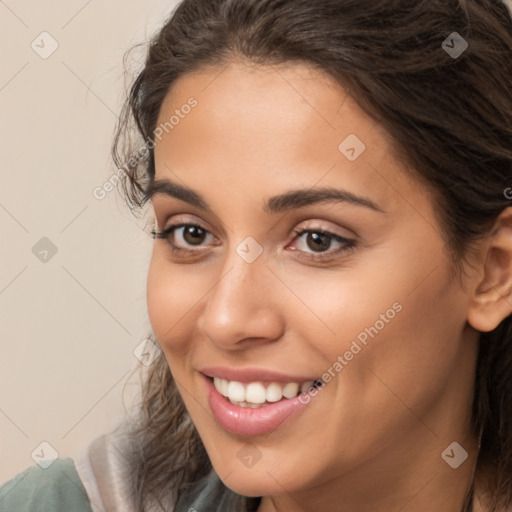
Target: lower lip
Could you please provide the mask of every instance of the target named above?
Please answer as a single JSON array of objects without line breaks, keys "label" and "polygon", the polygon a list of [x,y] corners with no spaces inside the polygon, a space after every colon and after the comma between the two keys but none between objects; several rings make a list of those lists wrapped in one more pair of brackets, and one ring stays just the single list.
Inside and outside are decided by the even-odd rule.
[{"label": "lower lip", "polygon": [[298,398],[286,399],[258,408],[242,407],[233,404],[225,397],[218,392],[213,383],[212,379],[205,377],[207,387],[209,404],[218,423],[227,431],[234,434],[253,436],[264,434],[273,431],[282,425],[285,420],[289,420],[303,410],[307,404],[301,403]]}]

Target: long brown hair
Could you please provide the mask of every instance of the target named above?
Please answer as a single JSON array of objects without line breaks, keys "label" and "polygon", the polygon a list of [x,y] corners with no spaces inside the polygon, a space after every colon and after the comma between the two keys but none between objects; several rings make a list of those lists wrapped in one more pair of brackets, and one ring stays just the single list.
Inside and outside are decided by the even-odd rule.
[{"label": "long brown hair", "polygon": [[[485,237],[499,213],[511,204],[506,189],[512,185],[512,21],[506,5],[498,0],[183,0],[148,45],[145,62],[130,88],[116,131],[112,152],[117,167],[123,170],[123,195],[132,212],[141,209],[148,200],[145,192],[155,173],[154,148],[156,122],[163,100],[176,79],[186,73],[209,66],[220,67],[237,58],[263,65],[294,61],[309,64],[335,78],[370,116],[382,124],[391,136],[397,155],[410,165],[411,170],[435,195],[439,225],[455,266],[459,271],[477,239]],[[211,463],[176,387],[164,356],[159,357],[143,376],[140,420],[134,433],[137,449],[132,461],[137,505],[142,512],[151,500],[162,504],[171,486],[176,495],[210,471]],[[477,472],[487,475],[490,510],[512,507],[512,317],[508,316],[493,332],[481,333],[472,420],[475,436],[483,429]],[[451,55],[441,44],[456,31],[469,45],[461,55]],[[258,499],[246,498],[242,510],[254,508]]]}]

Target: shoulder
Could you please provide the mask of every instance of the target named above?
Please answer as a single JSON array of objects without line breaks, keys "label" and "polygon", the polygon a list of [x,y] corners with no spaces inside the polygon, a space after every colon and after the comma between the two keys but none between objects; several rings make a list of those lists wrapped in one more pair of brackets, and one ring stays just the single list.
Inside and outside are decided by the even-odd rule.
[{"label": "shoulder", "polygon": [[68,512],[91,512],[91,507],[89,499],[75,467],[73,459],[69,458],[58,458],[48,468],[44,469],[36,465],[31,466],[15,476],[0,487],[0,511],[5,512]]}]

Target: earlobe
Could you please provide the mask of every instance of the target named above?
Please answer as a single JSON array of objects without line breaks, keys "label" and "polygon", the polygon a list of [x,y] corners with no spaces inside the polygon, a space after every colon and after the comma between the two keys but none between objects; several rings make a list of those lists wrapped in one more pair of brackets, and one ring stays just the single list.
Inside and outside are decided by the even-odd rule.
[{"label": "earlobe", "polygon": [[512,313],[512,207],[507,207],[497,218],[495,224],[488,239],[484,242],[485,253],[482,258],[483,263],[478,273],[472,293],[470,306],[468,312],[468,323],[475,329],[482,332],[488,332],[493,330],[508,316]]}]

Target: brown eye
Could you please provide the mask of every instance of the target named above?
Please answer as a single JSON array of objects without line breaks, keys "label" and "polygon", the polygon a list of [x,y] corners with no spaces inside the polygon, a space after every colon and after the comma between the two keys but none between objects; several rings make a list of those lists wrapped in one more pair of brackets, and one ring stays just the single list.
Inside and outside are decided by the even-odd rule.
[{"label": "brown eye", "polygon": [[207,232],[200,227],[196,225],[187,225],[182,228],[179,228],[184,230],[182,234],[183,238],[188,244],[195,245],[200,245],[204,239]]},{"label": "brown eye", "polygon": [[309,232],[307,233],[306,242],[307,246],[314,251],[323,251],[328,249],[331,244],[331,237],[323,233]]},{"label": "brown eye", "polygon": [[202,245],[208,235],[212,236],[207,229],[197,224],[175,224],[168,227],[160,232],[152,231],[153,238],[165,239],[174,251],[187,251],[192,246],[198,247]]},{"label": "brown eye", "polygon": [[[294,231],[295,237],[293,241],[296,246],[294,250],[299,258],[307,260],[307,259],[315,261],[328,260],[354,249],[356,246],[356,241],[322,229],[305,229]],[[339,245],[333,248],[330,246],[334,243]]]}]

